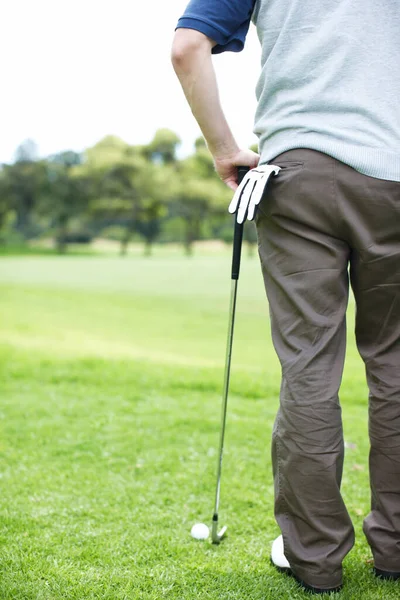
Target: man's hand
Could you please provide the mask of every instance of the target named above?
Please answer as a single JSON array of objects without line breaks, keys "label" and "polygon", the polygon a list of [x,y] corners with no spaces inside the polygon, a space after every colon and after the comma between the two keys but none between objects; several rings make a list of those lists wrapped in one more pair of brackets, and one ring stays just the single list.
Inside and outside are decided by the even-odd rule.
[{"label": "man's hand", "polygon": [[236,219],[238,223],[243,223],[246,219],[253,220],[258,206],[262,198],[265,188],[268,183],[271,174],[278,175],[280,167],[273,165],[262,165],[251,170],[247,173],[240,184],[237,188],[233,198],[229,207],[230,214],[238,213]]},{"label": "man's hand", "polygon": [[234,191],[238,188],[237,178],[237,166],[248,166],[250,170],[257,166],[260,158],[259,154],[247,149],[239,150],[238,151],[231,155],[214,156],[214,160],[216,171],[223,182]]}]

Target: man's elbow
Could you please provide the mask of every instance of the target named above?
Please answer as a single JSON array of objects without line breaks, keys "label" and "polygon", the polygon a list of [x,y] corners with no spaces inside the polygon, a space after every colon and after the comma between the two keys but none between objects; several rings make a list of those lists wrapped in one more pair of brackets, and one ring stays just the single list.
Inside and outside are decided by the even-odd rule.
[{"label": "man's elbow", "polygon": [[200,32],[190,29],[181,28],[176,31],[172,45],[171,56],[172,63],[176,71],[187,68],[196,56],[197,57],[203,55],[210,55],[214,44],[212,40]]}]

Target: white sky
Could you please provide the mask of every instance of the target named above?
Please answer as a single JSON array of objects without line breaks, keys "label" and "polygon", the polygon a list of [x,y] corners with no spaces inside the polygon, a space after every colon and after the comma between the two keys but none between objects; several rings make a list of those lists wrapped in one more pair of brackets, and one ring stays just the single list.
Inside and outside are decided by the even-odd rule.
[{"label": "white sky", "polygon": [[[13,0],[0,2],[0,55],[2,59],[0,109],[0,162],[10,162],[19,143],[28,137],[37,141],[42,156],[65,149],[83,150],[108,134],[118,135],[131,144],[149,142],[157,128],[167,127],[177,132],[183,142],[181,153],[190,152],[199,130],[187,105],[170,63],[170,47],[176,22],[183,12],[188,0]],[[254,91],[259,71],[260,54],[255,31],[252,25],[243,53],[226,53],[215,58],[221,97],[226,114],[239,143],[248,145],[257,140],[252,133],[256,104]]]}]

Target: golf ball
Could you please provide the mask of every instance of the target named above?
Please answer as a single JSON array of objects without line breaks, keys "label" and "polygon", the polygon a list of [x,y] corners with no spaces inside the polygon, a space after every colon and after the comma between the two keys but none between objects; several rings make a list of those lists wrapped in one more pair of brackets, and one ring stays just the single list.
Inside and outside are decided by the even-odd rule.
[{"label": "golf ball", "polygon": [[200,540],[204,540],[208,538],[209,534],[209,530],[208,526],[203,523],[198,523],[194,525],[193,526],[191,530],[191,536],[196,539]]}]

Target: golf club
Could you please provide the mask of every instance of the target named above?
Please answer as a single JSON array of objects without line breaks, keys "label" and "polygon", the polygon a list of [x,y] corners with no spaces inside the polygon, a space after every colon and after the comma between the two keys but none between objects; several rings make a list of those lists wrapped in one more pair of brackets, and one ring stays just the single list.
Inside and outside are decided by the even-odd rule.
[{"label": "golf club", "polygon": [[[227,529],[225,525],[218,533],[218,515],[220,496],[220,490],[222,466],[228,397],[233,337],[236,305],[237,287],[239,276],[244,223],[238,223],[235,214],[235,218],[233,248],[231,277],[231,290],[228,333],[226,353],[225,370],[223,390],[222,409],[222,418],[220,435],[219,454],[214,512],[212,520],[212,543],[219,544]],[[248,171],[249,167],[238,167],[238,183],[240,183]]]}]

